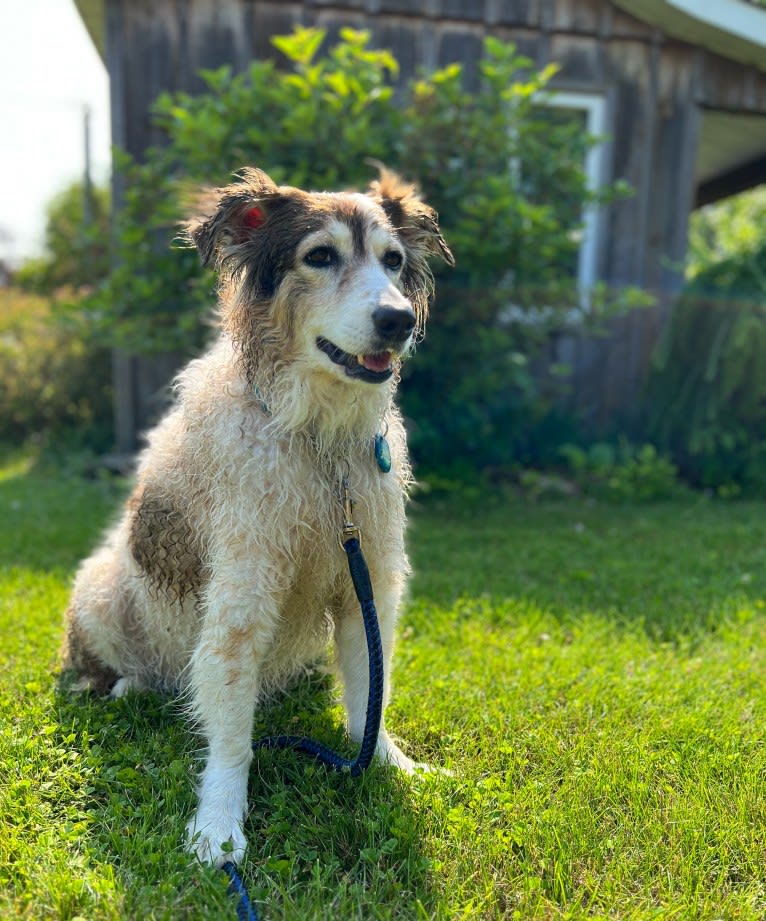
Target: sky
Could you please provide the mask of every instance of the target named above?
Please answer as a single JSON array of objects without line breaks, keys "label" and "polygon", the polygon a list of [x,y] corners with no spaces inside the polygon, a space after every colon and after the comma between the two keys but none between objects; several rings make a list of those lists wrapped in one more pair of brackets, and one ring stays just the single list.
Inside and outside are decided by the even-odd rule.
[{"label": "sky", "polygon": [[84,175],[83,111],[88,106],[91,111],[91,152],[94,181],[107,182],[110,168],[109,88],[106,71],[71,0],[1,0],[0,11],[0,258],[14,265],[41,252],[46,205],[57,192]]}]

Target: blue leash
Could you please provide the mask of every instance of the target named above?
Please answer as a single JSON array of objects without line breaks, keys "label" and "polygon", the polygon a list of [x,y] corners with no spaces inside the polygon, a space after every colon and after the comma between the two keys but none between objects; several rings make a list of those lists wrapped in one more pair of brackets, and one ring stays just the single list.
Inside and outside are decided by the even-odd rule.
[{"label": "blue leash", "polygon": [[[253,751],[263,748],[274,749],[290,748],[308,754],[339,772],[348,771],[354,776],[358,776],[370,765],[375,753],[382,714],[384,675],[382,644],[369,571],[361,549],[359,530],[352,524],[350,499],[344,482],[345,523],[341,540],[345,552],[354,589],[359,601],[367,639],[369,663],[369,691],[365,727],[360,750],[354,759],[345,758],[323,744],[306,737],[288,736],[268,737],[252,743]],[[234,864],[229,861],[220,868],[230,877],[229,891],[238,897],[237,914],[239,921],[258,921],[258,915],[251,902],[248,891]]]},{"label": "blue leash", "polygon": [[257,913],[250,900],[249,893],[236,868],[232,862],[227,862],[221,868],[230,878],[229,893],[239,896],[236,910],[239,921],[259,921]]}]

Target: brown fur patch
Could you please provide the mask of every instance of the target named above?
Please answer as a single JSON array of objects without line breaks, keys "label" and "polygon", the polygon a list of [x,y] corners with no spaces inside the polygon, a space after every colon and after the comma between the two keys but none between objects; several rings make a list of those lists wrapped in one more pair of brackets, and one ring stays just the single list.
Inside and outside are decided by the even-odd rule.
[{"label": "brown fur patch", "polygon": [[[271,368],[289,358],[294,319],[291,311],[280,308],[274,296],[294,263],[296,249],[304,236],[321,228],[328,218],[311,196],[299,190],[286,188],[264,200],[242,190],[241,184],[222,191],[222,203],[215,218],[210,221],[214,228],[204,225],[201,233],[217,238],[222,330],[230,336],[239,352],[241,367],[248,382],[253,385],[258,369]],[[263,224],[252,229],[243,224],[243,217],[256,201],[264,216]]]},{"label": "brown fur patch", "polygon": [[227,630],[225,639],[218,649],[222,658],[228,661],[236,661],[241,658],[243,649],[247,648],[248,641],[252,640],[252,628],[246,628],[229,626]]},{"label": "brown fur patch", "polygon": [[182,601],[189,595],[199,596],[203,581],[203,562],[201,548],[188,519],[173,497],[158,488],[147,488],[143,485],[138,487],[129,500],[128,507],[133,513],[129,539],[130,551],[153,585],[175,600]]},{"label": "brown fur patch", "polygon": [[66,623],[66,631],[62,653],[64,670],[74,670],[91,691],[101,694],[108,693],[120,676],[110,667],[99,660],[90,650],[87,645],[87,636],[86,632],[77,621],[74,609],[70,606],[65,615]]}]

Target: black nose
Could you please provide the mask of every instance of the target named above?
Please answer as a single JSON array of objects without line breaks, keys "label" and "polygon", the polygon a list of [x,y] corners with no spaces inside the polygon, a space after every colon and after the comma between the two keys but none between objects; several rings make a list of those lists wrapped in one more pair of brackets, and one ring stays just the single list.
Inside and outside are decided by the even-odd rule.
[{"label": "black nose", "polygon": [[408,338],[416,324],[416,317],[413,311],[407,308],[379,307],[372,314],[373,323],[376,331],[383,340],[394,343],[402,342]]}]

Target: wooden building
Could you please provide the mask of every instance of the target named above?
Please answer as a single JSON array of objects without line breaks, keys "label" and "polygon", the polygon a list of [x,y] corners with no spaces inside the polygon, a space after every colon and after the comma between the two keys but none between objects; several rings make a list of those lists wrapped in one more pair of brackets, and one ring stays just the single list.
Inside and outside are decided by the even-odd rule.
[{"label": "wooden building", "polygon": [[[404,80],[419,70],[462,61],[469,85],[477,80],[476,64],[485,34],[509,40],[540,66],[552,61],[559,63],[555,103],[579,111],[591,131],[605,137],[587,160],[588,175],[594,184],[625,179],[636,194],[588,215],[578,271],[584,288],[598,279],[617,286],[638,284],[658,296],[658,308],[617,321],[608,340],[565,342],[560,357],[574,364],[580,408],[597,421],[630,402],[637,390],[668,305],[681,284],[690,212],[696,207],[766,181],[766,8],[751,0],[349,0],[76,0],[79,11],[110,73],[114,143],[138,156],[155,138],[148,106],[161,90],[198,90],[198,70],[228,64],[239,70],[254,57],[273,55],[270,36],[289,32],[295,24],[323,26],[332,35],[345,26],[369,29],[377,46],[392,48],[400,63]],[[160,361],[119,357],[116,362],[118,449],[129,450],[151,414],[151,396],[170,375],[176,356]]]}]

